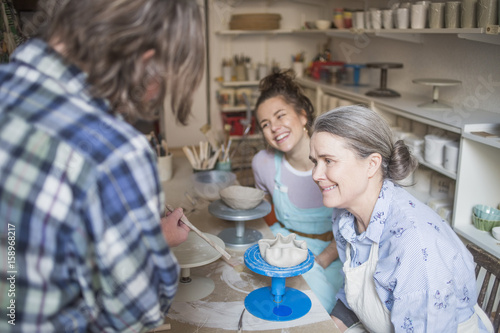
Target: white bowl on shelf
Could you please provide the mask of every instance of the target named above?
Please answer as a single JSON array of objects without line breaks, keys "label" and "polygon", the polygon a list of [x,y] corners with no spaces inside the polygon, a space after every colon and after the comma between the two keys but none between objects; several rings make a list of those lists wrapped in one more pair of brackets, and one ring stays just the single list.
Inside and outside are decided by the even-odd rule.
[{"label": "white bowl on shelf", "polygon": [[315,23],[317,29],[322,30],[326,30],[330,28],[331,26],[331,21],[327,20],[316,20]]}]

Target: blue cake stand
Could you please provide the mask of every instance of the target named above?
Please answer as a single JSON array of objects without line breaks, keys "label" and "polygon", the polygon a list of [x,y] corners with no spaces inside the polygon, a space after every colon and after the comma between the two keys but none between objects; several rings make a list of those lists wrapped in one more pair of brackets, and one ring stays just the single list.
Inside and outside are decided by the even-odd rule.
[{"label": "blue cake stand", "polygon": [[246,297],[244,303],[247,310],[253,315],[264,320],[275,321],[287,321],[297,319],[308,313],[312,305],[311,301],[306,294],[293,288],[286,287],[285,282],[286,278],[296,276],[303,274],[311,269],[314,263],[314,254],[309,249],[307,259],[299,265],[283,268],[270,265],[262,258],[258,245],[256,244],[246,250],[244,256],[244,261],[247,267],[254,272],[262,275],[272,277],[272,285],[254,290]]}]

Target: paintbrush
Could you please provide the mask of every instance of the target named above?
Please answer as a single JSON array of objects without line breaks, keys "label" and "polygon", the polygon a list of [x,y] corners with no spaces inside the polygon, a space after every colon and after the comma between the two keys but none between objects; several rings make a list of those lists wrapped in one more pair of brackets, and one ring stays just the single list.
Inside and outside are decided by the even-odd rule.
[{"label": "paintbrush", "polygon": [[[228,253],[222,248],[210,239],[202,232],[189,221],[185,215],[183,215],[180,220],[185,224],[199,236],[222,255],[222,257],[226,259],[227,260],[231,259],[231,255]],[[171,212],[175,211],[174,210],[170,205],[166,205],[166,208]]]}]

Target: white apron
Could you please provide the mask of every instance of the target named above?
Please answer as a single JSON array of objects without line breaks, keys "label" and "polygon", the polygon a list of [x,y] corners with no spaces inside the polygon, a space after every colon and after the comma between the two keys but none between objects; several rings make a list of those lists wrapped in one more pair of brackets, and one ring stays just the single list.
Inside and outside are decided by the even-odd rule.
[{"label": "white apron", "polygon": [[[393,326],[390,319],[390,312],[381,301],[377,293],[373,277],[378,260],[378,243],[372,243],[369,257],[367,261],[359,266],[354,268],[351,267],[350,243],[347,243],[346,252],[346,260],[343,267],[345,275],[345,293],[348,304],[360,320],[361,324],[357,324],[346,330],[346,333],[360,333],[364,332],[379,333],[387,333],[394,332]],[[459,324],[457,329],[457,333],[479,333],[478,318],[483,322],[490,333],[493,333],[493,326],[482,309],[476,304],[474,308],[476,312],[466,321]]]},{"label": "white apron", "polygon": [[[381,301],[376,291],[375,283],[373,277],[378,260],[378,244],[373,242],[368,260],[364,263],[357,267],[351,268],[351,257],[350,244],[347,242],[346,255],[346,260],[343,268],[345,275],[345,292],[348,305],[355,313],[367,331],[374,333],[385,333],[394,332],[390,318],[390,312]],[[348,329],[346,332],[366,332],[360,327]]]}]

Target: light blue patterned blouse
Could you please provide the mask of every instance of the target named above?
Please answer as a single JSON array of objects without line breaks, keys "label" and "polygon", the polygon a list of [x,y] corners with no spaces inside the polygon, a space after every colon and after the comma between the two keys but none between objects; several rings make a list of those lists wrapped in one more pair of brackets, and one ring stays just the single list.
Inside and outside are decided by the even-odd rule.
[{"label": "light blue patterned blouse", "polygon": [[[465,321],[473,314],[477,296],[476,289],[473,257],[448,224],[426,205],[416,199],[402,188],[387,180],[383,184],[380,194],[373,211],[367,230],[361,234],[356,234],[353,215],[345,211],[333,222],[333,231],[336,239],[340,260],[345,263],[347,242],[351,243],[351,266],[356,267],[367,261],[372,243],[379,243],[379,257],[374,278],[377,292],[380,298],[391,312],[391,320],[396,332],[456,332],[458,323]],[[336,297],[347,304],[343,286]]]}]

